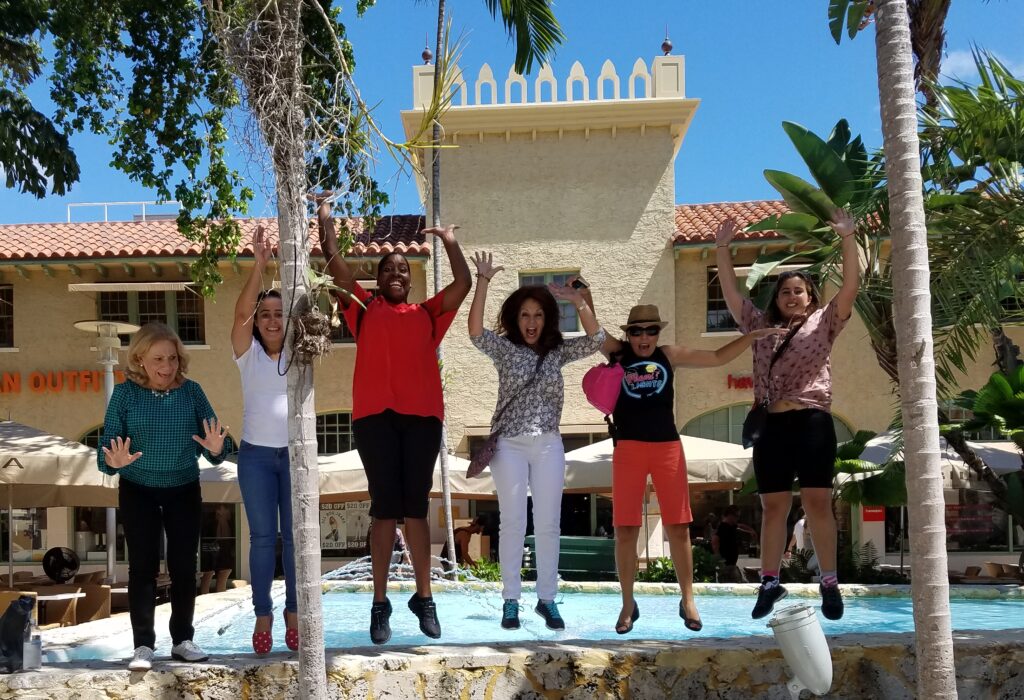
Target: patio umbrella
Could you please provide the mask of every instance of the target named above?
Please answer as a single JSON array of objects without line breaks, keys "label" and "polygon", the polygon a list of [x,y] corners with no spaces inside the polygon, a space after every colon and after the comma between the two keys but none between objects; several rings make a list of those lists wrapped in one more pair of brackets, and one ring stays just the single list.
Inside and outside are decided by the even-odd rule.
[{"label": "patio umbrella", "polygon": [[[996,474],[1001,475],[1017,471],[1023,467],[1020,449],[1012,441],[970,442],[966,443],[975,451]],[[888,431],[878,435],[866,443],[860,459],[882,465],[891,458],[902,459],[902,450],[896,451],[897,432]],[[970,470],[956,452],[950,447],[945,439],[940,437],[940,449],[943,463],[950,472],[955,472],[960,476],[965,476]]]},{"label": "patio umbrella", "polygon": [[[683,435],[681,439],[687,466],[688,483],[742,482],[752,474],[752,451],[736,444]],[[566,453],[566,490],[581,492],[607,491],[611,489],[612,453],[613,449],[612,440],[608,439]]]},{"label": "patio umbrella", "polygon": [[13,581],[14,537],[13,508],[79,506],[109,507],[117,505],[117,477],[103,474],[97,468],[95,451],[86,446],[16,422],[0,420],[0,492],[6,497],[9,521],[9,575]]},{"label": "patio umbrella", "polygon": [[[346,500],[362,500],[368,498],[368,486],[362,462],[356,449],[347,452],[319,457],[320,479],[319,489],[321,496],[346,496]],[[489,470],[485,470],[481,477],[470,479],[466,478],[465,473],[469,465],[469,461],[449,454],[452,497],[492,496],[496,491]],[[440,469],[435,467],[431,489],[431,496],[440,497],[442,491]]]}]

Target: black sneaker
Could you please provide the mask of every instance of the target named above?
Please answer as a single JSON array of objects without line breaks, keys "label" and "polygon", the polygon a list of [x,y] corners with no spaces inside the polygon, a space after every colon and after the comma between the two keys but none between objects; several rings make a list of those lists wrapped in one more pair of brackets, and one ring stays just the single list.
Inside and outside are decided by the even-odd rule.
[{"label": "black sneaker", "polygon": [[535,608],[535,612],[543,618],[548,628],[554,630],[565,630],[565,624],[560,615],[557,605],[554,601],[545,601],[539,600]]},{"label": "black sneaker", "polygon": [[838,585],[828,587],[819,585],[822,601],[821,610],[823,615],[830,620],[838,620],[842,618],[844,613],[844,605]]},{"label": "black sneaker", "polygon": [[512,599],[508,599],[504,601],[502,618],[501,623],[501,627],[508,630],[520,629],[519,609],[519,604],[517,600]]},{"label": "black sneaker", "polygon": [[422,598],[414,593],[408,603],[409,609],[418,617],[422,633],[431,638],[436,639],[441,637],[441,628],[437,617],[435,604],[432,597]]},{"label": "black sneaker", "polygon": [[752,619],[758,619],[766,616],[771,613],[776,602],[786,597],[788,591],[780,583],[768,588],[763,582],[758,591],[758,595],[757,600],[751,614]]},{"label": "black sneaker", "polygon": [[392,607],[390,601],[386,598],[384,602],[373,602],[371,609],[370,636],[373,643],[379,645],[388,642],[391,636],[391,630],[389,621],[392,611]]}]

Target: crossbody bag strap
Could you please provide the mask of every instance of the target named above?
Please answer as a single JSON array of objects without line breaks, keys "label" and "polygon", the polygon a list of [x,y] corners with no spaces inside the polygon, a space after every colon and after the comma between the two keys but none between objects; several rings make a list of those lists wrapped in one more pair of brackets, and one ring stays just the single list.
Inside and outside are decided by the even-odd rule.
[{"label": "crossbody bag strap", "polygon": [[533,383],[537,376],[541,365],[545,359],[545,355],[541,355],[538,359],[531,376],[505,403],[496,413],[494,417],[494,426],[498,425],[507,408]]}]

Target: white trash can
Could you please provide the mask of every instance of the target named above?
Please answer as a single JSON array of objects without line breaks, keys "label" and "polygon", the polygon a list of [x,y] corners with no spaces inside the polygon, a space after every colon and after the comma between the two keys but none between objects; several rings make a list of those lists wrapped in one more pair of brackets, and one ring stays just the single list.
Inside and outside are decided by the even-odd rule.
[{"label": "white trash can", "polygon": [[833,673],[830,650],[814,609],[810,606],[801,604],[783,608],[768,622],[782,651],[785,660],[796,678],[788,684],[791,692],[797,697],[800,690],[805,688],[818,695],[824,695],[829,691],[832,683]]}]

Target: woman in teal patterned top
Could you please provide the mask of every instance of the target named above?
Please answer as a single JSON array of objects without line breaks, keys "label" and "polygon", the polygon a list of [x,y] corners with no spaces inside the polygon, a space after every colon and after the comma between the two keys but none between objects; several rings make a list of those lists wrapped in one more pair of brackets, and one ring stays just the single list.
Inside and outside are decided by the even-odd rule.
[{"label": "woman in teal patterned top", "polygon": [[227,427],[220,424],[200,385],[185,377],[189,360],[177,335],[163,323],[149,323],[136,333],[128,349],[127,380],[115,387],[105,415],[103,436],[98,453],[98,467],[105,473],[119,475],[119,508],[128,552],[129,566],[128,598],[135,650],[128,669],[142,671],[151,668],[155,644],[154,616],[157,575],[159,571],[161,532],[166,532],[168,569],[171,579],[171,616],[172,658],[197,663],[208,656],[194,644],[192,623],[196,590],[196,557],[199,543],[201,507],[198,458],[201,453],[216,465],[224,460]]}]

